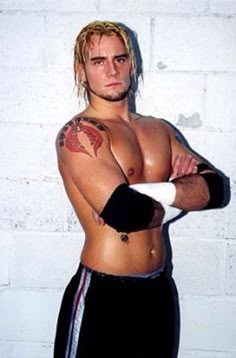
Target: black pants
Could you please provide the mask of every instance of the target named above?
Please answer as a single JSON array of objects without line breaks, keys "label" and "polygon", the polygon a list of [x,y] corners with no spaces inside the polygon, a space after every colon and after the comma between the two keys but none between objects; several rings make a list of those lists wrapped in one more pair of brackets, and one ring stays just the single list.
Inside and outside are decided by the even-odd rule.
[{"label": "black pants", "polygon": [[156,358],[172,358],[174,331],[174,311],[171,287],[169,282],[164,273],[156,277],[142,278],[108,275],[92,271],[80,265],[79,269],[67,287],[64,295],[58,320],[54,352],[54,358]]}]

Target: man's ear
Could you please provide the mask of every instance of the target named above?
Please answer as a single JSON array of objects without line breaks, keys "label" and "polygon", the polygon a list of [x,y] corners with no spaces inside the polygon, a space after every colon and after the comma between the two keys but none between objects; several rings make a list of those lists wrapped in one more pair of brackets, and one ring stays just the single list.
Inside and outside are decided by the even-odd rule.
[{"label": "man's ear", "polygon": [[77,70],[76,70],[78,78],[81,82],[86,82],[87,78],[86,80],[86,75],[85,71],[84,66],[83,64],[78,64],[77,66]]},{"label": "man's ear", "polygon": [[131,79],[135,78],[136,70],[134,66],[130,65],[130,77]]},{"label": "man's ear", "polygon": [[130,65],[130,76],[133,77],[135,72],[134,67],[135,66]]}]

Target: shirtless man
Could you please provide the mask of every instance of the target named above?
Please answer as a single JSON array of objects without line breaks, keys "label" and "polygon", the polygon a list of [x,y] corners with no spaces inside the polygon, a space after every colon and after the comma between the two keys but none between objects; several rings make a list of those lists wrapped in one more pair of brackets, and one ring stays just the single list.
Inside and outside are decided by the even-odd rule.
[{"label": "shirtless man", "polygon": [[[54,358],[112,358],[116,357],[143,358],[171,358],[174,332],[172,295],[169,283],[164,271],[166,256],[166,250],[161,233],[163,224],[183,211],[198,210],[218,207],[222,199],[222,183],[219,176],[196,156],[192,154],[177,140],[175,131],[165,121],[129,112],[128,98],[131,82],[135,75],[135,59],[130,40],[125,30],[116,23],[106,22],[93,22],[84,28],[77,37],[74,52],[74,62],[75,76],[79,90],[84,89],[89,103],[87,108],[64,126],[57,137],[57,149],[59,169],[63,179],[66,191],[85,233],[85,241],[81,256],[81,262],[78,271],[69,284],[64,295],[58,322],[54,354]],[[194,174],[193,164],[197,168]],[[183,170],[183,176],[177,172]],[[171,174],[175,179],[170,181]]]}]

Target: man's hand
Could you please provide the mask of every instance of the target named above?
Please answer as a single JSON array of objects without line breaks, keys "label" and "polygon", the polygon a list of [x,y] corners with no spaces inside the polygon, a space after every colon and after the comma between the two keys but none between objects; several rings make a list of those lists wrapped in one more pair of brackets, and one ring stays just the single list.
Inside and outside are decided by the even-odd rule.
[{"label": "man's hand", "polygon": [[105,224],[104,220],[103,220],[95,210],[92,210],[92,216],[97,225],[104,226]]},{"label": "man's hand", "polygon": [[178,155],[176,157],[173,164],[172,171],[170,178],[170,180],[172,180],[180,177],[197,173],[197,160],[189,154],[189,155],[184,156]]}]

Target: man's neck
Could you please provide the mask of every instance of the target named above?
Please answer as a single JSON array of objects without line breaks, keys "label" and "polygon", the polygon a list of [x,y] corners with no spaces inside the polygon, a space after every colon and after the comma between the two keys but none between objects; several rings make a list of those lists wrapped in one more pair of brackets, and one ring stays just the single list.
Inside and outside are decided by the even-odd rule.
[{"label": "man's neck", "polygon": [[90,102],[86,110],[81,114],[85,115],[92,116],[96,118],[99,118],[103,120],[110,119],[114,119],[123,120],[129,122],[131,117],[130,115],[128,103],[128,98],[126,98],[120,101],[110,101],[95,97],[92,97]]}]

